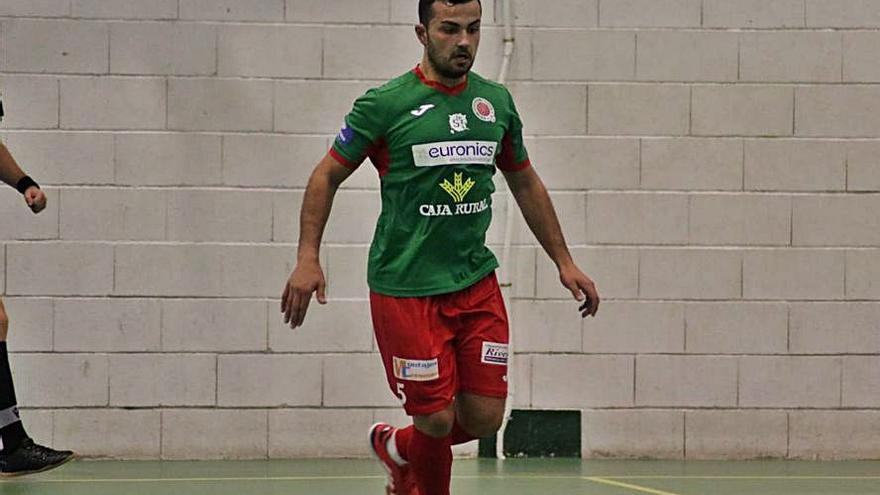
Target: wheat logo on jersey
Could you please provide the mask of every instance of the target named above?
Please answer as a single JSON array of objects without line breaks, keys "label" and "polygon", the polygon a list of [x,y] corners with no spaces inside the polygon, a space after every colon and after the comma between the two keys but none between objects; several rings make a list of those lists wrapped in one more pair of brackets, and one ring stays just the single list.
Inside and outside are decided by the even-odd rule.
[{"label": "wheat logo on jersey", "polygon": [[412,146],[412,151],[414,163],[417,167],[428,167],[452,165],[467,164],[494,165],[498,143],[490,141],[452,141],[448,142],[430,143]]},{"label": "wheat logo on jersey", "polygon": [[481,362],[486,364],[507,365],[508,361],[508,344],[495,343],[489,342],[483,342],[482,349],[482,355]]},{"label": "wheat logo on jersey", "polygon": [[452,196],[455,202],[458,203],[462,202],[464,198],[476,183],[474,180],[468,177],[467,181],[463,181],[463,173],[454,173],[453,183],[450,183],[446,178],[439,186]]},{"label": "wheat logo on jersey", "polygon": [[423,104],[425,105],[421,105],[418,109],[413,110],[410,112],[413,116],[420,117],[426,113],[428,111],[434,108],[436,106],[433,104]]},{"label": "wheat logo on jersey", "polygon": [[438,185],[453,198],[456,204],[424,204],[420,206],[420,215],[427,217],[437,217],[450,216],[471,215],[483,212],[489,209],[490,205],[488,199],[483,199],[479,201],[467,203],[463,202],[468,193],[472,190],[476,183],[472,178],[464,179],[463,173],[454,173],[453,183],[446,179]]},{"label": "wheat logo on jersey", "polygon": [[468,126],[467,115],[458,113],[460,114],[450,114],[449,119],[450,130],[451,134],[467,131],[468,129],[467,124]]},{"label": "wheat logo on jersey", "polygon": [[417,381],[430,381],[440,378],[438,359],[426,360],[419,360],[405,359],[393,356],[393,365],[394,375],[398,380]]},{"label": "wheat logo on jersey", "polygon": [[473,100],[472,109],[477,118],[485,122],[495,123],[496,119],[495,110],[492,104],[486,98],[478,97]]},{"label": "wheat logo on jersey", "polygon": [[342,128],[336,139],[340,144],[345,145],[350,144],[354,137],[354,130],[346,124]]}]

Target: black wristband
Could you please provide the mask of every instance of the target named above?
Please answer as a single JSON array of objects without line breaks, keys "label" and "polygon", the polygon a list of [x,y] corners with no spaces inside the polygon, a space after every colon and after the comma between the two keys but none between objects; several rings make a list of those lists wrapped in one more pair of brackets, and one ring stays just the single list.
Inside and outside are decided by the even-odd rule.
[{"label": "black wristband", "polygon": [[29,176],[25,176],[16,183],[16,188],[22,195],[31,187],[37,187],[39,190],[39,185]]}]

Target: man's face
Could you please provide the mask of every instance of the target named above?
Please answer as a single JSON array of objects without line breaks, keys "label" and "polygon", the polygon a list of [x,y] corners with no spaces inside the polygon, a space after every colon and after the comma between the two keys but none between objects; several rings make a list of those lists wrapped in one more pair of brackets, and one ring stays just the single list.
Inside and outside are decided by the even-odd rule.
[{"label": "man's face", "polygon": [[441,76],[452,79],[456,79],[468,73],[473,65],[479,44],[480,39],[481,9],[480,2],[475,0],[460,4],[449,4],[442,0],[438,0],[432,6],[434,14],[422,39],[427,51],[428,58],[435,69]]}]

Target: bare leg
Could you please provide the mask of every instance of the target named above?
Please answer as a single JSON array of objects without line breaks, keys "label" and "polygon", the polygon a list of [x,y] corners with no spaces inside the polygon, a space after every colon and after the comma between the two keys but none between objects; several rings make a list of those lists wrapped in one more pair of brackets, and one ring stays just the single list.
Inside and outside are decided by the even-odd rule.
[{"label": "bare leg", "polygon": [[484,438],[495,434],[502,425],[505,406],[505,399],[501,398],[482,396],[462,391],[457,397],[455,402],[456,414],[456,421],[464,432],[475,438]]}]

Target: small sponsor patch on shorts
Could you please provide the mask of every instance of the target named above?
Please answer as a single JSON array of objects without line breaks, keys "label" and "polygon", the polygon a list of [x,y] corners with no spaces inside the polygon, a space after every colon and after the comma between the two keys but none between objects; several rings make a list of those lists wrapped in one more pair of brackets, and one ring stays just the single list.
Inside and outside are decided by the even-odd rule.
[{"label": "small sponsor patch on shorts", "polygon": [[394,355],[393,360],[394,375],[398,380],[415,381],[430,381],[440,378],[438,359],[424,360],[416,360],[399,358]]},{"label": "small sponsor patch on shorts", "polygon": [[508,359],[508,344],[495,343],[489,342],[483,342],[481,363],[500,365],[507,365]]}]

